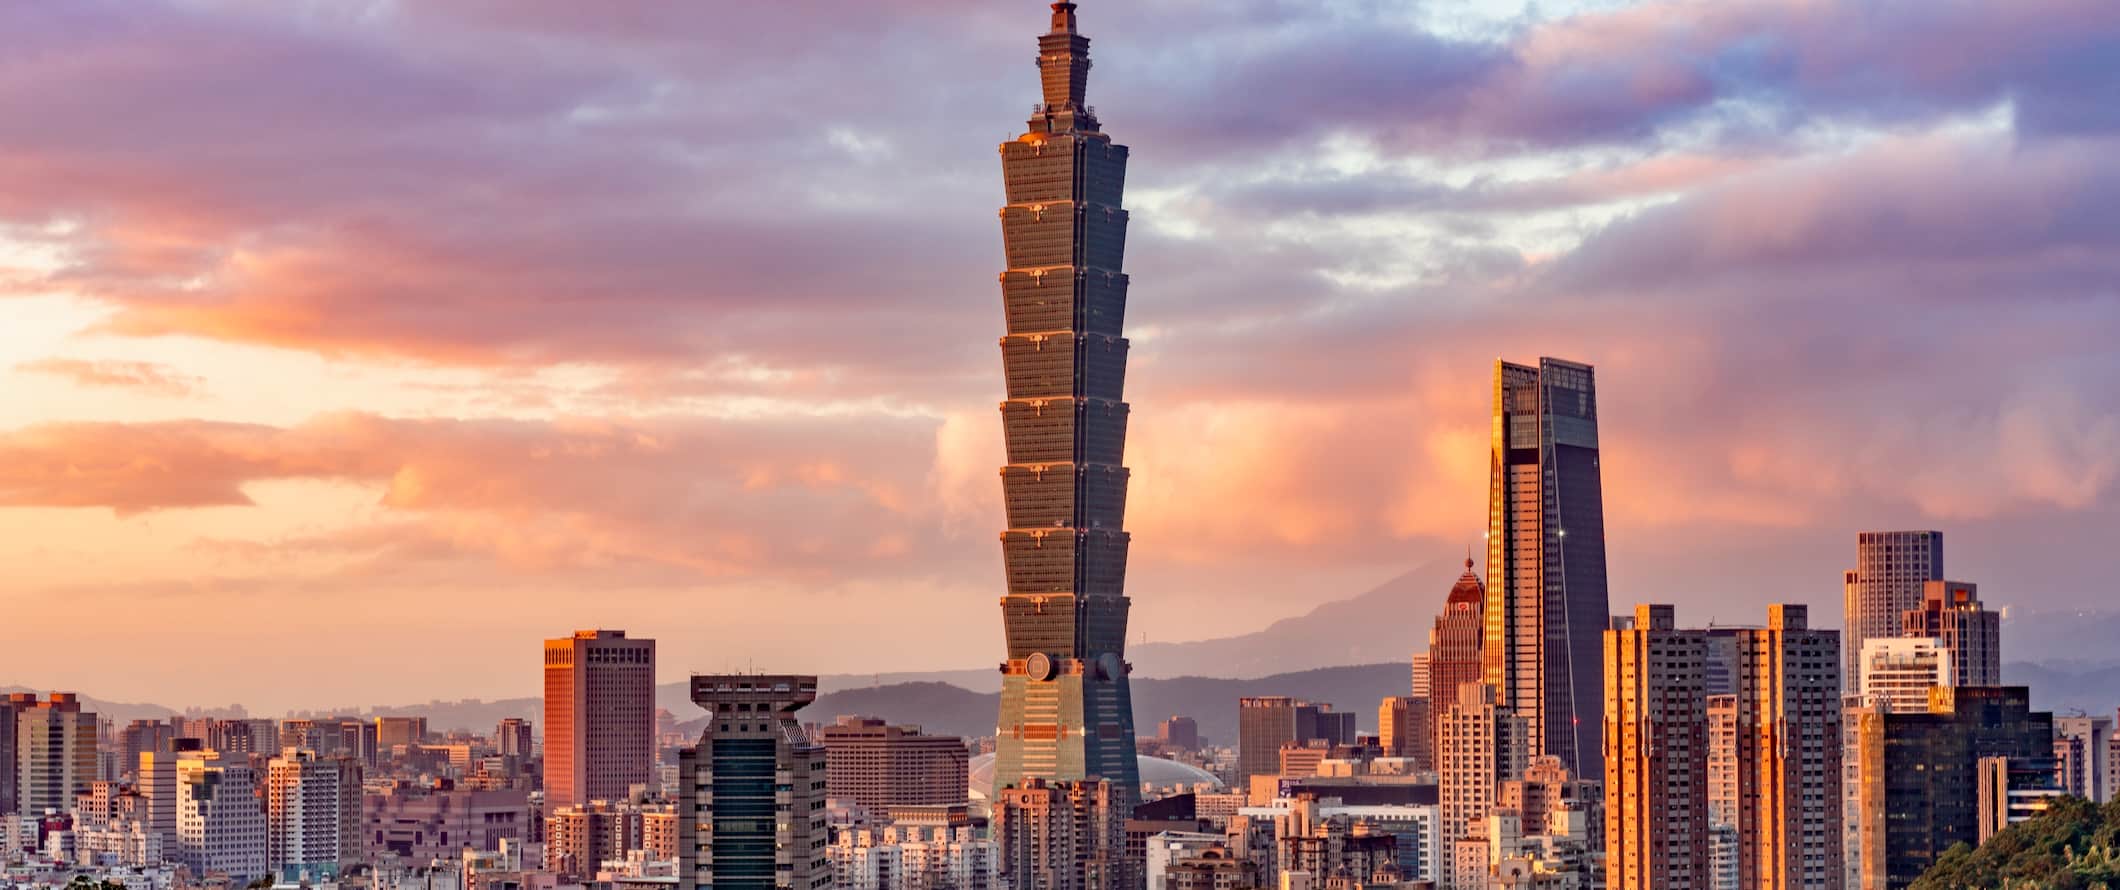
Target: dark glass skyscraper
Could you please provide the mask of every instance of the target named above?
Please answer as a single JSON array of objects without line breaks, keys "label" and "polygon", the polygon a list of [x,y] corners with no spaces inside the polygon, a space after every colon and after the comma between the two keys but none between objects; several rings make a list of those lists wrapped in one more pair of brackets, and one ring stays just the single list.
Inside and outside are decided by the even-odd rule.
[{"label": "dark glass skyscraper", "polygon": [[1002,346],[1007,398],[1001,405],[1008,463],[1000,469],[1008,524],[1001,536],[1008,590],[1002,600],[1007,646],[994,783],[998,790],[1032,778],[1063,781],[1101,776],[1129,797],[1138,793],[1135,736],[1124,647],[1129,602],[1122,589],[1128,544],[1122,521],[1128,473],[1122,462],[1127,410],[1122,391],[1128,342],[1120,335],[1128,280],[1122,270],[1127,214],[1121,203],[1128,150],[1105,135],[1085,97],[1089,40],[1078,33],[1074,2],[1053,3],[1050,32],[1039,38],[1043,96],[1022,136],[1000,146],[1007,202],[1000,212],[1007,268],[1000,277],[1006,323]]},{"label": "dark glass skyscraper", "polygon": [[1610,623],[1606,571],[1595,381],[1592,366],[1544,357],[1536,368],[1497,361],[1494,388],[1486,597],[1482,653],[1484,682],[1501,690],[1501,703],[1528,721],[1533,743],[1540,753],[1559,757],[1574,776],[1602,775],[1603,693],[1602,635]]}]

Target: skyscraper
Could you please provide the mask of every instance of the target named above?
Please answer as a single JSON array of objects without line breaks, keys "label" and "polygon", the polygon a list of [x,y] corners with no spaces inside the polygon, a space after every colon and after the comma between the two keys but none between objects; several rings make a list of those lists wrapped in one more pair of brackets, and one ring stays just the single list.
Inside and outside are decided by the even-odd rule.
[{"label": "skyscraper", "polygon": [[1129,536],[1122,528],[1128,472],[1122,461],[1128,407],[1122,391],[1128,343],[1121,332],[1128,280],[1122,269],[1127,215],[1121,204],[1128,149],[1112,142],[1085,101],[1089,40],[1078,32],[1075,3],[1053,3],[1050,31],[1038,40],[1043,96],[1023,135],[1000,146],[1007,200],[1001,212],[1007,269],[1000,276],[1006,321],[1002,346],[1007,398],[1001,405],[1007,461],[1001,472],[1008,529],[1001,534],[1007,590],[1002,602],[1007,647],[993,785],[1000,790],[1034,777],[1061,781],[1101,776],[1129,799],[1138,793],[1134,726],[1124,649],[1129,602],[1123,585]]},{"label": "skyscraper", "polygon": [[1946,850],[1958,843],[1977,843],[1981,831],[1979,763],[1983,758],[2003,758],[2051,773],[2054,729],[2051,713],[2031,711],[2026,687],[1936,687],[1931,690],[1928,710],[1914,714],[1871,710],[1860,713],[1860,738],[1863,890],[1898,890],[1926,872]]},{"label": "skyscraper", "polygon": [[1428,698],[1412,696],[1395,696],[1382,699],[1379,708],[1379,742],[1385,756],[1410,758],[1422,769],[1434,769],[1434,739],[1432,730],[1435,723]]},{"label": "skyscraper", "polygon": [[678,887],[682,890],[821,890],[832,885],[834,874],[826,849],[826,750],[808,738],[795,718],[796,712],[817,699],[815,676],[771,675],[694,675],[691,680],[691,699],[711,712],[697,746],[681,751],[679,768]]},{"label": "skyscraper", "polygon": [[653,763],[653,732],[655,641],[627,638],[624,631],[580,630],[570,637],[547,640],[544,644],[545,801],[549,810],[596,800],[622,801],[633,784],[650,783]]},{"label": "skyscraper", "polygon": [[194,751],[178,755],[175,783],[176,793],[177,858],[199,875],[221,870],[240,882],[268,875],[268,824],[265,809],[259,795],[259,777],[247,758],[227,757],[211,751]]},{"label": "skyscraper", "polygon": [[1838,631],[1808,629],[1806,606],[1770,605],[1767,627],[1735,630],[1738,650],[1735,694],[1728,697],[1731,724],[1720,745],[1710,744],[1710,764],[1720,755],[1735,784],[1723,815],[1734,823],[1739,844],[1740,886],[1762,890],[1825,890],[1838,887],[1845,876],[1842,867],[1841,757],[1842,753]]},{"label": "skyscraper", "polygon": [[1115,890],[1126,886],[1124,801],[1133,797],[1104,780],[1050,783],[1032,777],[1016,788],[997,789],[992,809],[992,833],[999,849],[999,870],[1011,890]]},{"label": "skyscraper", "polygon": [[1430,703],[1430,732],[1450,706],[1458,701],[1458,691],[1464,684],[1483,682],[1481,650],[1484,630],[1482,615],[1485,604],[1485,588],[1473,571],[1474,561],[1468,556],[1464,572],[1451,588],[1442,611],[1436,618],[1430,632],[1427,656],[1428,686],[1414,690],[1416,695],[1425,695]]},{"label": "skyscraper", "polygon": [[1527,719],[1538,752],[1559,757],[1574,775],[1593,776],[1601,773],[1601,636],[1609,622],[1595,382],[1592,366],[1544,357],[1536,368],[1497,361],[1495,372],[1483,657],[1483,681],[1499,689],[1504,706]]},{"label": "skyscraper", "polygon": [[32,695],[11,698],[15,724],[16,805],[20,814],[41,817],[47,809],[64,813],[72,809],[76,795],[86,793],[97,778],[98,724],[96,713],[82,711],[78,698],[73,693],[52,693],[44,702]]},{"label": "skyscraper", "polygon": [[534,733],[531,721],[513,717],[500,720],[497,725],[494,740],[495,751],[500,755],[527,758],[533,755],[534,741]]},{"label": "skyscraper", "polygon": [[1711,877],[1706,793],[1707,731],[1702,665],[1705,633],[1677,628],[1673,607],[1666,605],[1639,605],[1630,624],[1616,626],[1604,634],[1606,866],[1609,890],[1705,890]]},{"label": "skyscraper", "polygon": [[1352,715],[1333,712],[1330,704],[1316,704],[1284,696],[1257,696],[1239,698],[1239,767],[1240,785],[1247,785],[1253,775],[1275,775],[1279,769],[1279,752],[1284,745],[1324,741],[1327,745],[1352,743]]},{"label": "skyscraper", "polygon": [[36,696],[30,693],[12,693],[0,702],[0,817],[19,813],[17,794],[18,762],[16,752],[17,720],[19,712],[24,706],[34,704]]},{"label": "skyscraper", "polygon": [[1978,598],[1976,585],[1964,582],[1932,580],[1924,583],[1921,604],[1903,614],[1902,632],[1905,637],[1934,638],[1950,651],[1950,671],[1945,685],[1962,686],[1993,686],[2002,684],[2000,615],[1985,608]]},{"label": "skyscraper", "polygon": [[1863,646],[1869,639],[1901,637],[1905,612],[1921,608],[1926,581],[1944,580],[1943,536],[1941,531],[1859,532],[1857,567],[1844,573],[1845,607],[1844,663],[1843,678],[1849,692],[1859,691]]}]

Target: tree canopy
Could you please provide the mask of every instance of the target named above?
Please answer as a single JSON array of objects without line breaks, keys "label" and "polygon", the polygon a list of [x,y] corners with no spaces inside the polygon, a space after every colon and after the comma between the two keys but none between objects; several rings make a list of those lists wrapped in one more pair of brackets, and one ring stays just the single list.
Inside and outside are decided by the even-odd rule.
[{"label": "tree canopy", "polygon": [[1910,890],[1964,890],[1998,888],[2014,890],[2120,890],[2120,802],[2100,806],[2080,798],[2060,798],[2042,815],[2007,829],[1977,848],[1962,842],[1944,853],[1930,870],[1910,886]]}]

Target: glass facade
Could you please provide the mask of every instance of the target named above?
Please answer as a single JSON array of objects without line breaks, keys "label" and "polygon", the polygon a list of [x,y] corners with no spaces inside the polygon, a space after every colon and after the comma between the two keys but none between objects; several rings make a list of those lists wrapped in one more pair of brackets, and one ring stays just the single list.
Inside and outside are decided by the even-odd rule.
[{"label": "glass facade", "polygon": [[1128,608],[1123,584],[1129,537],[1122,527],[1129,472],[1122,462],[1129,405],[1122,401],[1128,342],[1121,334],[1128,280],[1122,269],[1128,213],[1121,207],[1128,151],[1101,132],[1093,109],[1085,104],[1089,40],[1078,32],[1073,2],[1053,3],[1052,29],[1040,38],[1039,66],[1044,95],[1023,135],[1000,146],[1006,201],[1000,213],[1006,269],[1000,277],[1006,328],[1001,343],[1006,399],[1001,405],[1007,462],[1000,472],[1008,526],[1000,535],[1007,587],[1002,603],[1006,645],[994,788],[1019,787],[1024,780],[1105,779],[1128,797],[1138,792],[1133,720],[1124,648]]}]

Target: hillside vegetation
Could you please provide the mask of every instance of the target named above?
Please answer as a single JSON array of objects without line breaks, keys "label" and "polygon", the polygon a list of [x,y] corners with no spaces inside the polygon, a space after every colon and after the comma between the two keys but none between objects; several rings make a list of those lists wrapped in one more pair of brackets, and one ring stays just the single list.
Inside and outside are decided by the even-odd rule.
[{"label": "hillside vegetation", "polygon": [[1928,872],[1911,885],[1911,890],[1992,890],[2120,890],[2120,802],[2101,807],[2078,797],[2059,800],[2047,813],[2008,829],[1976,849],[1962,842],[1946,852]]}]

